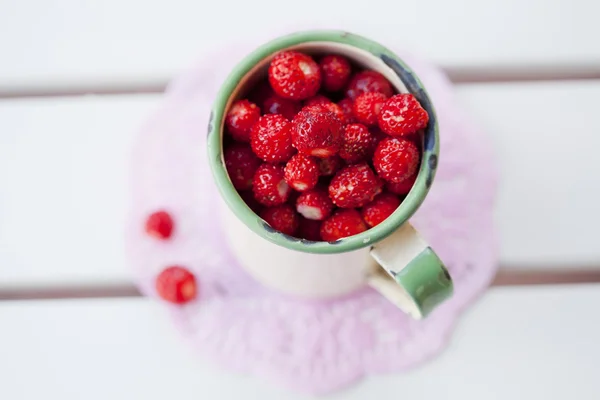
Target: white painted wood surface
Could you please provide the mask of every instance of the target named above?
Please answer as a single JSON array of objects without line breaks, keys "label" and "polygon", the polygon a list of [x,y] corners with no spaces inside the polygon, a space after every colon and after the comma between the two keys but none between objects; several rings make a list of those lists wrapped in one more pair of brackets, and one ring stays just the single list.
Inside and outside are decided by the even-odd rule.
[{"label": "white painted wood surface", "polygon": [[[127,170],[130,145],[138,127],[160,101],[159,95],[142,95],[35,99],[0,102],[0,251],[0,287],[125,283],[131,279],[123,252],[122,236],[127,196]],[[595,150],[600,144],[600,123],[596,117],[596,100],[600,94],[600,81],[579,82],[460,85],[458,89],[459,99],[494,141],[502,176],[497,212],[497,218],[501,242],[501,263],[520,268],[580,266],[598,267],[600,256],[596,228],[599,223],[600,183],[596,176],[600,166]]]},{"label": "white painted wood surface", "polygon": [[[196,358],[172,328],[160,306],[145,299],[35,301],[0,303],[0,378],[0,398],[15,400],[46,398],[69,400],[144,399],[279,400],[296,400],[314,398],[287,391],[272,382],[234,374],[220,369],[210,362]],[[446,351],[434,360],[407,373],[372,377],[345,391],[326,398],[347,400],[370,399],[483,399],[489,400],[528,399],[560,400],[572,398],[575,389],[579,399],[596,399],[600,397],[600,385],[597,378],[600,349],[596,341],[600,334],[596,306],[600,301],[600,284],[544,288],[493,288],[461,320]]]},{"label": "white painted wood surface", "polygon": [[359,6],[342,1],[306,0],[289,12],[276,0],[243,1],[239,0],[210,2],[211,10],[203,2],[190,0],[129,1],[57,0],[4,0],[0,6],[0,92],[37,88],[63,89],[70,86],[91,85],[96,87],[121,85],[129,87],[165,80],[209,51],[234,41],[245,40],[255,44],[270,38],[272,34],[305,27],[336,28],[351,30],[387,44],[418,52],[444,66],[482,66],[496,68],[505,65],[528,66],[532,65],[559,66],[566,64],[600,66],[600,46],[596,43],[600,33],[597,17],[600,10],[598,3],[586,0],[507,0],[490,3],[476,0],[373,0]]}]

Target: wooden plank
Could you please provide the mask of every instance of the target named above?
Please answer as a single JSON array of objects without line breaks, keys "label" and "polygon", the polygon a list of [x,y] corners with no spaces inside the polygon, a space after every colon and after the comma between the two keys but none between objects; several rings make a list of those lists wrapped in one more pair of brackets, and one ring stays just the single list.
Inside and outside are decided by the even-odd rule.
[{"label": "wooden plank", "polygon": [[34,0],[6,0],[0,8],[0,46],[3,56],[0,66],[0,93],[62,90],[83,85],[137,88],[156,85],[216,49],[228,49],[228,44],[241,41],[256,45],[278,34],[306,28],[339,28],[366,35],[389,46],[418,52],[444,66],[452,68],[483,68],[484,72],[504,67],[528,68],[537,65],[554,70],[586,70],[596,74],[600,69],[600,49],[596,40],[600,33],[595,17],[600,10],[597,3],[581,0],[572,1],[514,0],[483,2],[476,0],[457,0],[450,2],[442,0],[373,0],[368,3],[374,15],[366,15],[363,7],[348,6],[346,2],[336,1],[306,0],[292,12],[282,12],[280,2],[276,0],[214,2],[209,10],[202,2],[190,0],[155,1],[151,2],[107,0],[101,2],[69,0],[39,2]]},{"label": "wooden plank", "polygon": [[[291,400],[314,398],[285,390],[276,383],[223,370],[205,360],[198,360],[168,323],[163,308],[147,299],[0,302],[0,318],[3,322],[0,334],[0,374],[3,378],[0,388],[0,397],[15,400],[49,397],[67,400],[85,398],[91,400],[142,398],[146,399],[185,398],[230,399],[248,398],[265,400],[285,398]],[[435,359],[405,373],[371,377],[348,389],[328,397],[333,400],[396,399],[399,393],[404,397],[414,399],[442,398],[447,399],[482,398],[493,400],[520,398],[564,399],[572,397],[573,388],[577,388],[579,398],[591,399],[600,397],[600,389],[596,382],[597,360],[600,356],[600,348],[596,344],[600,329],[596,319],[585,317],[596,314],[594,306],[600,301],[600,285],[543,287],[496,288],[491,290],[462,317],[446,350]]]},{"label": "wooden plank", "polygon": [[[122,231],[127,195],[127,165],[131,141],[139,125],[161,98],[155,95],[142,95],[26,100],[0,102],[0,259],[0,289],[26,288],[30,294],[40,288],[57,287],[60,294],[65,285],[78,292],[104,293],[106,286],[127,285],[131,279],[123,253]],[[600,262],[600,249],[596,244],[595,223],[590,223],[596,215],[596,205],[600,203],[600,188],[593,183],[600,164],[593,151],[600,145],[599,129],[594,102],[600,94],[600,81],[545,84],[471,85],[458,87],[459,99],[491,136],[496,148],[502,176],[497,209],[497,219],[501,242],[501,261],[508,269],[570,269],[574,272],[597,269]],[[3,292],[2,298],[19,296],[17,292]]]}]

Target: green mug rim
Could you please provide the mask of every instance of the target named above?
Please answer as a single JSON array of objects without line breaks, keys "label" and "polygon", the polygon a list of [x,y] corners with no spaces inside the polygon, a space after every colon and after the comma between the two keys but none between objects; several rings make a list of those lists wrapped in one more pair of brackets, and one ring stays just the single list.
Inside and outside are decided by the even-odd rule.
[{"label": "green mug rim", "polygon": [[[403,224],[409,220],[422,204],[434,180],[438,164],[439,150],[439,128],[434,107],[421,81],[402,59],[384,46],[365,37],[344,31],[334,30],[311,30],[296,32],[276,38],[258,47],[239,62],[230,73],[217,93],[209,119],[207,146],[209,165],[217,187],[227,206],[247,227],[266,240],[289,249],[308,253],[325,254],[333,254],[351,251],[370,246],[387,237]],[[396,211],[382,223],[359,234],[332,242],[310,241],[293,237],[277,231],[272,228],[248,207],[231,183],[223,159],[222,142],[221,133],[226,106],[231,95],[242,79],[257,63],[279,51],[308,42],[329,42],[345,44],[367,51],[382,60],[402,81],[410,93],[414,95],[429,114],[429,125],[425,128],[421,164],[417,178],[412,188]]]}]

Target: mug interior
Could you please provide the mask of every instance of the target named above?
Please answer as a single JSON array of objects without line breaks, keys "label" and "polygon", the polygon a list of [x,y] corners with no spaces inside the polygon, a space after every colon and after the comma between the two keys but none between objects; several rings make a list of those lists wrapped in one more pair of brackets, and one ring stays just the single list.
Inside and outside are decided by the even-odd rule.
[{"label": "mug interior", "polygon": [[[437,119],[431,102],[421,83],[411,70],[394,54],[382,46],[365,38],[345,32],[331,31],[311,31],[302,32],[279,38],[258,48],[236,66],[221,88],[213,106],[209,125],[208,140],[209,161],[218,188],[228,207],[253,231],[267,240],[284,247],[304,252],[329,254],[350,251],[369,246],[388,236],[411,217],[423,201],[434,178],[439,148]],[[418,176],[411,190],[393,214],[380,224],[360,234],[338,240],[334,242],[310,241],[286,235],[273,229],[249,208],[234,188],[227,173],[223,157],[223,137],[225,129],[224,118],[233,102],[246,96],[259,81],[266,79],[269,64],[275,54],[284,50],[297,50],[316,57],[327,54],[338,54],[346,56],[353,64],[364,69],[376,70],[385,76],[394,87],[398,93],[413,93],[431,117],[428,126],[424,131],[420,167]]]}]

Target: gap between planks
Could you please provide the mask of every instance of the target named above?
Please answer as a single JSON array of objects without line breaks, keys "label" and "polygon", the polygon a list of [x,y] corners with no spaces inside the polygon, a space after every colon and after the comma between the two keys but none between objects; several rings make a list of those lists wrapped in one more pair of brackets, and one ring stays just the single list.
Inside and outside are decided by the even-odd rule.
[{"label": "gap between planks", "polygon": [[[442,68],[452,82],[456,84],[530,82],[559,81],[588,80],[600,79],[600,64],[594,64],[584,65],[569,65],[494,66],[464,67],[446,67]],[[165,77],[162,78],[141,80],[137,79],[121,79],[113,81],[105,80],[93,84],[85,83],[67,83],[19,85],[13,85],[0,83],[0,99],[8,99],[38,97],[68,97],[86,95],[121,95],[144,94],[158,94],[164,92],[170,79]]]},{"label": "gap between planks", "polygon": [[[115,284],[55,287],[25,287],[6,289],[0,289],[0,301],[21,300],[43,300],[68,299],[113,298],[141,297],[142,295],[134,284],[123,283]],[[552,269],[548,270],[537,269],[533,270],[522,270],[500,269],[491,285],[496,286],[518,286],[580,284],[600,283],[600,265],[596,268],[570,269],[566,267],[561,270]]]}]

